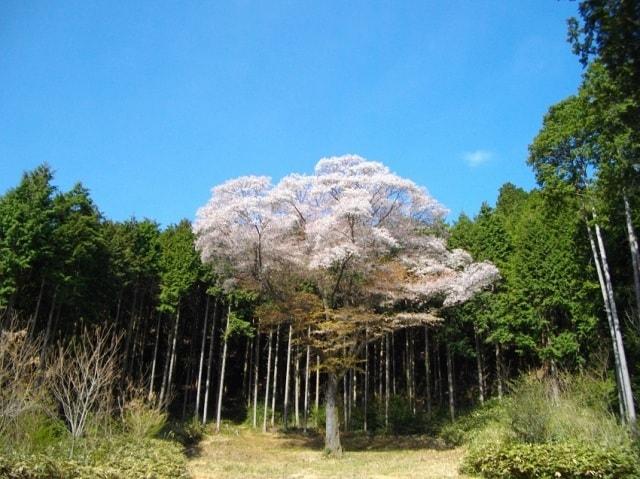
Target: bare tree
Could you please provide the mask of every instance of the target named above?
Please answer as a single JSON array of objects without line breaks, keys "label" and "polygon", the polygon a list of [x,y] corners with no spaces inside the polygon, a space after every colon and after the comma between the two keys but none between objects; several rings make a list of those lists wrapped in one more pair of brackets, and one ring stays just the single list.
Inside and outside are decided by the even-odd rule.
[{"label": "bare tree", "polygon": [[7,437],[11,426],[22,415],[42,408],[44,403],[43,398],[46,390],[43,386],[45,371],[40,366],[39,357],[43,342],[42,337],[29,338],[26,329],[18,329],[16,318],[10,318],[0,333],[0,435]]},{"label": "bare tree", "polygon": [[112,398],[112,390],[118,376],[117,364],[118,360],[117,354],[120,337],[115,335],[108,329],[98,327],[93,329],[85,329],[82,335],[73,339],[65,346],[61,346],[51,360],[51,379],[50,388],[55,398],[59,402],[70,429],[73,440],[70,455],[73,456],[75,440],[83,435],[90,413],[108,408]]}]

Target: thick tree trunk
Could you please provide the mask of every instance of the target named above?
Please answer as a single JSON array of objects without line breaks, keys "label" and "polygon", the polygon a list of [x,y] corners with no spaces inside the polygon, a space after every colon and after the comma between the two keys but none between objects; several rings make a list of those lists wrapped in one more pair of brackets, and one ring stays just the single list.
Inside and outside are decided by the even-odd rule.
[{"label": "thick tree trunk", "polygon": [[207,372],[206,376],[204,400],[203,408],[202,425],[206,424],[209,401],[210,385],[212,382],[212,375],[216,333],[216,325],[219,305],[219,301],[216,299],[214,306],[211,331],[211,336],[210,340],[207,364]]},{"label": "thick tree trunk", "polygon": [[270,380],[271,368],[272,346],[273,332],[271,329],[269,332],[268,354],[267,361],[267,369],[265,383],[265,396],[264,403],[263,426],[263,432],[266,432],[267,428],[267,418],[269,410],[269,396]]},{"label": "thick tree trunk", "polygon": [[158,311],[158,318],[156,332],[156,337],[154,347],[154,353],[153,357],[151,374],[149,383],[149,387],[148,400],[151,401],[153,397],[154,389],[155,378],[157,363],[157,356],[159,345],[160,334],[162,313]]},{"label": "thick tree trunk", "polygon": [[330,455],[336,457],[342,456],[342,449],[340,441],[338,408],[336,403],[338,384],[338,378],[335,372],[328,372],[327,377],[325,395],[326,424],[325,431],[325,451]]},{"label": "thick tree trunk", "polygon": [[482,354],[479,335],[477,330],[474,326],[474,334],[476,354],[476,362],[478,382],[479,394],[479,401],[482,406],[485,398],[484,383],[483,371],[482,358]]},{"label": "thick tree trunk", "polygon": [[208,321],[210,297],[207,293],[206,297],[206,301],[204,319],[200,352],[199,364],[197,380],[196,394],[196,398],[195,415],[197,421],[200,416],[200,403],[202,384],[202,376],[203,372],[206,343]]},{"label": "thick tree trunk", "polygon": [[279,337],[279,332],[280,328],[278,324],[276,331],[276,342],[274,364],[273,381],[273,385],[272,389],[273,391],[272,395],[271,412],[271,428],[275,427],[275,421],[276,401],[277,389],[278,367],[279,345],[280,342]]},{"label": "thick tree trunk", "polygon": [[228,306],[227,318],[224,336],[223,348],[221,361],[220,376],[218,395],[216,417],[216,432],[220,432],[221,420],[221,415],[222,401],[224,390],[224,384],[226,364],[227,351],[228,341],[229,325],[229,321],[231,310],[231,303]]},{"label": "thick tree trunk", "polygon": [[425,340],[425,379],[426,389],[425,387],[426,399],[427,413],[430,417],[432,413],[432,402],[431,379],[430,350],[429,343],[429,330],[428,326],[424,326]]},{"label": "thick tree trunk", "polygon": [[640,255],[638,241],[633,224],[630,204],[626,191],[623,196],[625,211],[625,215],[627,231],[631,254],[634,283],[634,287],[636,303],[637,327],[640,328]]},{"label": "thick tree trunk", "polygon": [[454,388],[453,379],[454,375],[453,370],[453,362],[451,349],[448,343],[446,349],[447,375],[448,383],[449,409],[451,421],[455,421],[455,411]]},{"label": "thick tree trunk", "polygon": [[258,394],[259,378],[260,358],[261,354],[260,347],[260,334],[258,331],[256,335],[255,349],[254,372],[254,381],[253,404],[253,427],[256,428],[257,426],[257,404]]},{"label": "thick tree trunk", "polygon": [[287,357],[285,371],[285,380],[284,403],[284,428],[287,429],[288,427],[288,420],[289,392],[291,356],[292,342],[292,325],[289,325],[288,341],[287,350]]}]

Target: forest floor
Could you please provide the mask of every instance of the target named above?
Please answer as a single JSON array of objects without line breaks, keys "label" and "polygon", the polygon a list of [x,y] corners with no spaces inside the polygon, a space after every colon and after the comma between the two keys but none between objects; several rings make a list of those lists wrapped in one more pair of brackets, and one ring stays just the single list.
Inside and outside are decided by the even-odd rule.
[{"label": "forest floor", "polygon": [[467,478],[457,472],[463,454],[463,449],[447,449],[436,441],[423,437],[404,437],[382,436],[368,437],[363,435],[343,436],[342,441],[345,452],[343,459],[332,459],[324,456],[322,438],[316,435],[305,435],[301,433],[260,433],[245,427],[227,427],[223,433],[206,436],[196,448],[190,451],[189,469],[194,479],[269,478],[289,478],[304,479],[327,478]]}]

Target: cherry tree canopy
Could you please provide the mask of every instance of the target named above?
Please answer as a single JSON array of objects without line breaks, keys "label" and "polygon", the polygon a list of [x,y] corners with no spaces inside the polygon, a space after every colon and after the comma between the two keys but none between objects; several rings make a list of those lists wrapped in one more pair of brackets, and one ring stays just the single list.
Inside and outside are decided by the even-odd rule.
[{"label": "cherry tree canopy", "polygon": [[337,308],[375,299],[377,307],[392,307],[399,304],[410,304],[414,311],[427,305],[450,306],[465,301],[498,278],[498,270],[490,263],[474,263],[470,255],[462,250],[447,250],[444,240],[430,233],[430,228],[445,217],[446,209],[422,187],[393,173],[383,164],[352,155],[320,159],[312,175],[290,174],[274,186],[268,177],[248,176],[230,180],[214,188],[209,202],[198,211],[194,229],[203,260],[227,267],[229,272],[241,280],[252,281],[271,292],[276,291],[278,282],[275,278],[292,277],[303,278],[316,286],[326,308]]}]

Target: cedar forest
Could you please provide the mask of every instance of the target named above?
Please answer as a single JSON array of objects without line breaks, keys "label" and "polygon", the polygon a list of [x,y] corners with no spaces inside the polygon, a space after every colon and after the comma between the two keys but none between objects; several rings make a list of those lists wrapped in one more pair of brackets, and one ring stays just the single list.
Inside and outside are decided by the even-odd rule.
[{"label": "cedar forest", "polygon": [[[0,477],[91,477],[102,464],[92,440],[115,428],[142,436],[141,449],[165,448],[163,464],[141,465],[139,477],[178,477],[185,474],[183,453],[173,440],[161,446],[158,436],[195,445],[204,432],[221,433],[226,424],[243,424],[259,431],[295,431],[322,435],[326,455],[342,456],[341,434],[427,434],[469,449],[462,468],[468,473],[491,477],[592,477],[638,477],[636,404],[640,391],[640,257],[637,235],[640,219],[640,5],[637,1],[585,0],[580,3],[581,18],[569,20],[569,41],[584,67],[583,82],[575,94],[550,107],[526,159],[539,185],[529,192],[509,182],[501,186],[495,206],[484,203],[474,218],[463,214],[449,225],[445,220],[447,210],[422,187],[395,174],[384,164],[352,155],[320,159],[313,172],[292,173],[274,184],[268,177],[244,176],[214,187],[210,201],[199,209],[194,222],[184,220],[164,228],[151,219],[108,220],[80,182],[67,192],[56,188],[53,168],[45,164],[24,174],[18,184],[0,196]],[[44,475],[11,476],[17,460],[47,463]],[[112,460],[105,477],[134,477],[121,472]],[[126,449],[129,439],[113,439],[108,447]],[[55,448],[64,449],[64,464],[53,459]],[[518,452],[529,458],[529,466],[516,463]],[[563,408],[570,408],[569,418],[556,417]],[[490,430],[501,437],[492,442],[485,437]]]}]

